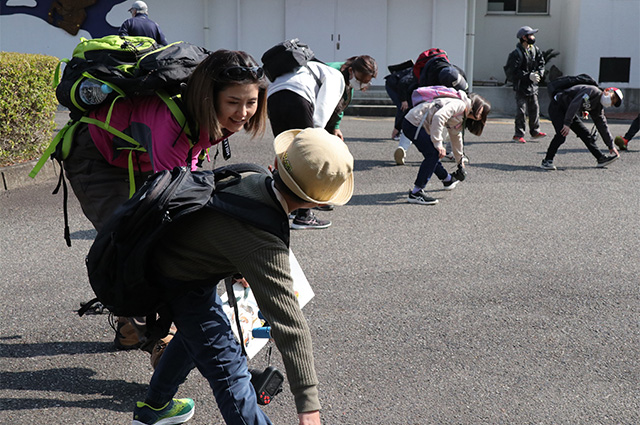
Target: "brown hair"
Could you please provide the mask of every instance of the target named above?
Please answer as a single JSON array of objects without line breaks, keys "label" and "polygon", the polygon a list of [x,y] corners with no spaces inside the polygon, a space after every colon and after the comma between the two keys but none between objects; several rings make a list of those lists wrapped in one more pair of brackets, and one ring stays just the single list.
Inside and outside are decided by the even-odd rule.
[{"label": "brown hair", "polygon": [[482,111],[480,119],[478,120],[467,118],[465,125],[466,129],[470,131],[473,135],[479,136],[482,134],[486,121],[487,117],[491,110],[491,104],[485,99],[479,95],[475,93],[469,93],[469,97],[471,101],[471,108],[470,112],[475,116],[482,107]]},{"label": "brown hair", "polygon": [[366,55],[362,55],[360,56],[354,56],[349,58],[345,62],[341,67],[341,71],[343,71],[350,67],[352,67],[354,71],[357,71],[371,76],[376,79],[378,71],[378,67],[377,63],[373,57]]},{"label": "brown hair", "polygon": [[249,73],[242,79],[233,79],[221,74],[226,70],[233,66],[248,67],[259,67],[258,63],[246,52],[225,50],[221,49],[214,52],[198,65],[189,79],[184,96],[185,105],[188,113],[201,129],[208,133],[211,138],[216,139],[223,137],[223,130],[218,120],[216,106],[219,93],[232,85],[255,84],[259,87],[258,104],[256,112],[247,122],[244,127],[253,137],[265,131],[267,116],[266,102],[267,98],[267,83],[262,71]]}]

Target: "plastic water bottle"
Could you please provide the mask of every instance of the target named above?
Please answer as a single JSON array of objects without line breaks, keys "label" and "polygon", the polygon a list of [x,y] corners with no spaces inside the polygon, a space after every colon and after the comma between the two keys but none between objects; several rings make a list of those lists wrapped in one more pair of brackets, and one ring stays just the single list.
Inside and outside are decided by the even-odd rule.
[{"label": "plastic water bottle", "polygon": [[89,106],[93,105],[97,105],[102,103],[112,91],[111,87],[98,81],[93,79],[87,78],[80,84],[79,95],[80,99],[84,104]]}]

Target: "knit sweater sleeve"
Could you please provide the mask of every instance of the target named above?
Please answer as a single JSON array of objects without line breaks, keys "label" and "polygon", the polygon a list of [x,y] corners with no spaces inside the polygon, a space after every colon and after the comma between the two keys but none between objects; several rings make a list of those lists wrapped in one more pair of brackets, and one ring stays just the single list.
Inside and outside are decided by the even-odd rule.
[{"label": "knit sweater sleeve", "polygon": [[255,251],[246,256],[240,271],[249,283],[261,311],[271,326],[271,333],[282,356],[291,390],[295,398],[298,413],[320,410],[317,387],[317,378],[315,373],[310,332],[306,321],[301,311],[293,289],[291,277],[288,251],[266,247]]}]

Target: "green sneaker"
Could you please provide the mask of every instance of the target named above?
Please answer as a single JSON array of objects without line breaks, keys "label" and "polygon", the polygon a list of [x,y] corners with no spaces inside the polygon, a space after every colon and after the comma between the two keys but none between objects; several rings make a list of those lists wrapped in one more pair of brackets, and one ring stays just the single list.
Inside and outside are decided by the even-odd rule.
[{"label": "green sneaker", "polygon": [[194,415],[194,401],[187,398],[185,399],[173,399],[162,408],[158,409],[153,408],[147,404],[142,402],[137,402],[134,411],[132,425],[174,425],[181,424],[189,420]]},{"label": "green sneaker", "polygon": [[614,142],[620,150],[628,150],[628,140],[623,137],[619,136],[616,136],[614,140]]}]

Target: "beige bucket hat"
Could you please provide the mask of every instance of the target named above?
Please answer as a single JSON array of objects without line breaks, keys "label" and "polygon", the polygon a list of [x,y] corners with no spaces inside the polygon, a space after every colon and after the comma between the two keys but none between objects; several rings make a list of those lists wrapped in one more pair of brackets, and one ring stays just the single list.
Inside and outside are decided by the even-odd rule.
[{"label": "beige bucket hat", "polygon": [[275,138],[274,144],[277,160],[278,171],[284,183],[300,198],[313,203],[332,205],[345,205],[353,195],[353,167],[354,161],[347,146],[339,137],[329,134],[326,130],[319,128],[309,128],[303,130],[297,129],[285,131]]}]

